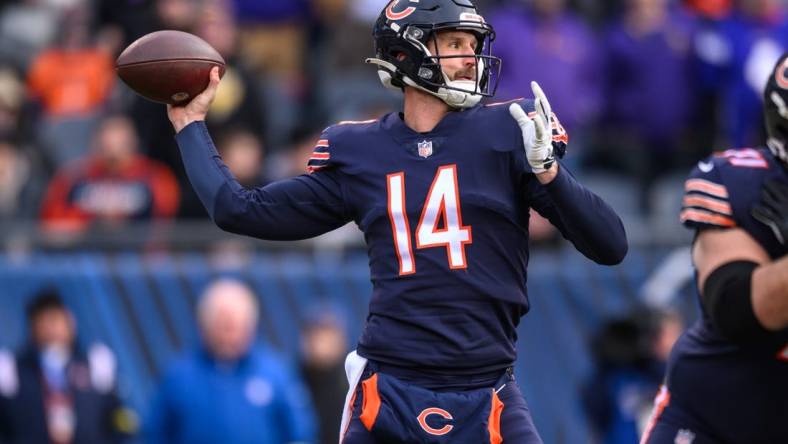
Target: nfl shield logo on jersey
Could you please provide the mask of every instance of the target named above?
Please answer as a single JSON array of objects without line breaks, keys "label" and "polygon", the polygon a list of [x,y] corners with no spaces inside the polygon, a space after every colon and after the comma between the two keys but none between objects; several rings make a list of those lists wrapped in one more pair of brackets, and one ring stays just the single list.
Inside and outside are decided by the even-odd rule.
[{"label": "nfl shield logo on jersey", "polygon": [[432,155],[433,153],[432,141],[423,140],[425,141],[418,142],[418,155],[423,158],[426,158]]},{"label": "nfl shield logo on jersey", "polygon": [[680,429],[677,434],[674,440],[674,444],[692,444],[695,438],[695,434],[689,430],[685,429]]}]

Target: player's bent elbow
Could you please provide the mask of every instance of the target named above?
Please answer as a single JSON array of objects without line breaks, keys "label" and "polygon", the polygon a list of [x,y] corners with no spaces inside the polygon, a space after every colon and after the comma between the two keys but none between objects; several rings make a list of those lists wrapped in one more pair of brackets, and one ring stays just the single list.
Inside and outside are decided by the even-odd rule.
[{"label": "player's bent elbow", "polygon": [[612,266],[620,264],[624,259],[628,252],[628,241],[622,226],[621,232],[607,238],[604,249],[600,253],[595,261],[601,265]]},{"label": "player's bent elbow", "polygon": [[216,195],[212,211],[209,210],[210,215],[215,224],[224,231],[236,234],[249,235],[254,232],[255,238],[267,231],[269,217],[262,204],[255,204],[253,196],[245,189],[238,191],[226,186]]},{"label": "player's bent elbow", "polygon": [[225,231],[237,234],[241,234],[241,228],[243,224],[243,220],[248,217],[240,205],[221,205],[217,204],[211,216],[215,224],[221,229]]},{"label": "player's bent elbow", "polygon": [[625,258],[628,252],[628,243],[625,237],[624,239],[618,242],[613,244],[609,256],[605,257],[602,264],[611,266],[620,264]]},{"label": "player's bent elbow", "polygon": [[216,225],[224,231],[240,235],[250,236],[265,240],[300,240],[311,236],[299,235],[299,231],[290,229],[282,223],[282,219],[277,217],[261,205],[255,205],[244,195],[233,195],[223,200],[221,206],[218,202],[210,216]]},{"label": "player's bent elbow", "polygon": [[227,232],[236,233],[237,229],[237,217],[230,212],[226,211],[218,211],[214,213],[212,218],[216,226],[222,230]]}]

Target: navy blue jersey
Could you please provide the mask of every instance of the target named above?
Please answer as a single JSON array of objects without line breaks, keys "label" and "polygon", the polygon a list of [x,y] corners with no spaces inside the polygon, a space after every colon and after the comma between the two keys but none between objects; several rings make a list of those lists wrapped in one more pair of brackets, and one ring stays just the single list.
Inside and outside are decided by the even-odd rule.
[{"label": "navy blue jersey", "polygon": [[[504,106],[480,106],[446,115],[432,131],[418,134],[405,125],[400,114],[391,113],[376,121],[343,123],[326,128],[308,164],[312,173],[252,190],[243,189],[230,176],[211,146],[203,126],[194,123],[177,135],[189,177],[210,214],[223,229],[269,239],[293,239],[310,237],[354,221],[365,234],[373,289],[369,315],[357,349],[360,355],[380,362],[438,373],[479,373],[505,368],[515,360],[516,325],[529,308],[526,287],[529,206],[548,218],[583,253],[599,263],[619,263],[626,251],[626,240],[620,220],[602,200],[578,184],[562,165],[552,183],[542,187],[527,167],[520,128]],[[553,140],[559,150],[565,146],[566,134],[556,122]],[[526,111],[533,111],[533,101],[522,102]]]},{"label": "navy blue jersey", "polygon": [[[707,314],[702,309],[702,315],[675,344],[668,366],[667,381],[671,404],[675,403],[706,428],[708,433],[725,442],[770,443],[785,442],[786,434],[776,425],[783,424],[788,417],[788,334],[755,344],[741,345],[729,341],[716,330]],[[770,228],[751,217],[751,209],[758,202],[764,182],[773,178],[788,182],[788,173],[767,149],[746,148],[725,151],[700,162],[690,174],[686,183],[681,219],[684,225],[695,230],[741,228],[760,244],[772,258],[776,259],[788,253],[788,249],[779,243]]]}]

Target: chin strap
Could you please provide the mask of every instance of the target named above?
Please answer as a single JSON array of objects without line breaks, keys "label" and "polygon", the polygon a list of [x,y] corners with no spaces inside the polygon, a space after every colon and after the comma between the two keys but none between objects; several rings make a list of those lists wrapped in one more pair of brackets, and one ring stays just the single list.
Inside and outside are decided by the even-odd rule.
[{"label": "chin strap", "polygon": [[[453,108],[469,108],[478,104],[483,95],[470,91],[478,88],[477,82],[467,80],[459,80],[451,81],[447,79],[444,72],[444,78],[446,85],[451,88],[439,87],[437,92],[428,89],[418,84],[408,76],[403,76],[403,82],[407,85],[428,93],[440,99]],[[392,84],[392,73],[396,72],[396,68],[392,63],[376,58],[368,58],[364,61],[378,66],[378,75],[382,83],[386,88],[398,90],[399,88]]]}]

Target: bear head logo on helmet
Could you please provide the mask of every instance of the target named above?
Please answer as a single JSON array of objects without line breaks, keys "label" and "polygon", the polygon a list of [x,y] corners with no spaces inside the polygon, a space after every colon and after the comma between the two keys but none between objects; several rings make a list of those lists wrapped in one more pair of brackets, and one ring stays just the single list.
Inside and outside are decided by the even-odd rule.
[{"label": "bear head logo on helmet", "polygon": [[[376,57],[367,59],[367,63],[377,64],[380,79],[384,86],[395,90],[410,86],[436,96],[453,108],[466,108],[474,106],[484,97],[494,96],[500,74],[501,59],[492,55],[492,42],[495,37],[494,30],[478,13],[472,0],[391,0],[381,13],[373,28]],[[475,80],[450,80],[441,67],[441,59],[467,57],[471,55],[440,55],[436,35],[442,31],[466,31],[474,34],[477,40],[475,52],[476,66]],[[431,39],[434,43],[435,55],[427,48]]]}]

